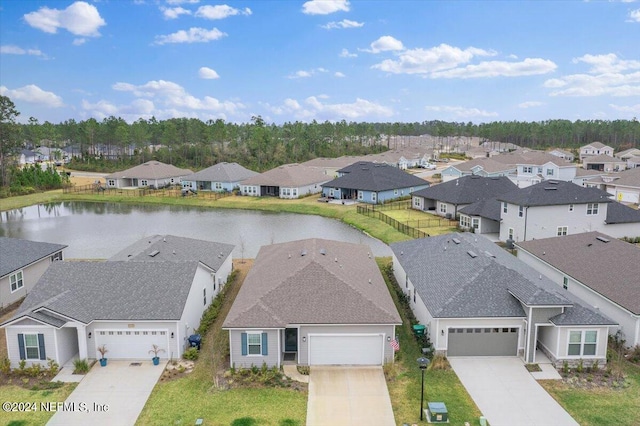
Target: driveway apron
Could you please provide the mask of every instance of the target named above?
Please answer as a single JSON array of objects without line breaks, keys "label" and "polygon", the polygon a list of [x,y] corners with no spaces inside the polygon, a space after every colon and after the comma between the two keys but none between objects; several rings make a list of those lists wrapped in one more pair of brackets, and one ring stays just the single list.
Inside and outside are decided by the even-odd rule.
[{"label": "driveway apron", "polygon": [[483,414],[492,426],[579,426],[576,421],[543,389],[526,369],[522,360],[516,357],[485,357],[479,358],[453,357],[448,360],[462,383]]},{"label": "driveway apron", "polygon": [[[97,363],[78,385],[65,402],[64,407],[59,407],[57,411],[47,424],[49,426],[87,426],[123,426],[134,425],[148,398],[164,369],[166,361],[157,366],[153,365],[151,360],[139,361],[119,361],[109,360],[107,367],[102,367]],[[133,366],[132,363],[139,363],[139,366]]]},{"label": "driveway apron", "polygon": [[391,426],[395,424],[391,403],[382,368],[378,367],[330,367],[312,366],[310,376],[306,426],[368,425]]}]

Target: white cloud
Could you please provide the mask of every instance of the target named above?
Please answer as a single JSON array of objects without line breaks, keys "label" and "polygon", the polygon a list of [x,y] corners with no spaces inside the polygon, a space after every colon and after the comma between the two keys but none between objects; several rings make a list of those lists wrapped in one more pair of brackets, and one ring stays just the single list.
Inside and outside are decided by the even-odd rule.
[{"label": "white cloud", "polygon": [[39,56],[46,57],[39,49],[24,49],[14,45],[2,45],[0,48],[0,54],[5,54],[26,55]]},{"label": "white cloud", "polygon": [[200,0],[166,0],[166,3],[171,5],[190,4],[195,4],[199,3]]},{"label": "white cloud", "polygon": [[638,104],[627,106],[622,106],[614,104],[609,104],[609,108],[610,107],[615,110],[621,112],[635,114],[640,114],[640,104]]},{"label": "white cloud", "polygon": [[24,15],[25,21],[31,26],[48,33],[55,34],[59,28],[65,29],[74,35],[90,37],[95,37],[100,36],[99,28],[107,24],[99,13],[96,7],[85,2],[81,1],[77,1],[66,8],[62,10],[56,9],[51,9],[45,6],[36,11]]},{"label": "white cloud", "polygon": [[345,19],[338,22],[333,21],[321,26],[323,28],[328,30],[335,29],[359,28],[365,25],[364,23],[359,22]]},{"label": "white cloud", "polygon": [[378,64],[374,65],[373,68],[392,73],[399,74],[429,74],[434,72],[452,69],[462,64],[470,62],[475,56],[494,56],[496,52],[471,47],[463,49],[445,44],[426,49],[418,48],[404,51],[398,54],[398,60],[387,59]]},{"label": "white cloud", "polygon": [[220,78],[217,72],[214,70],[210,68],[206,67],[201,67],[199,70],[199,77],[203,79],[216,79]]},{"label": "white cloud", "polygon": [[595,55],[587,54],[581,57],[573,59],[573,63],[578,63],[582,62],[591,65],[591,67],[588,72],[593,74],[602,73],[612,73],[635,69],[640,69],[640,61],[636,60],[623,60],[618,58],[616,54],[610,53],[611,54],[599,55]]},{"label": "white cloud", "polygon": [[248,8],[242,9],[237,9],[227,5],[217,5],[213,6],[209,5],[205,5],[198,8],[195,14],[196,17],[213,20],[225,19],[227,17],[241,14],[242,15],[251,15],[252,11]]},{"label": "white cloud", "polygon": [[543,102],[535,101],[527,101],[519,104],[518,103],[518,107],[523,109],[541,106],[545,104]]},{"label": "white cloud", "polygon": [[521,62],[488,61],[482,62],[476,65],[468,65],[464,67],[434,72],[429,76],[432,78],[460,78],[464,79],[469,78],[496,77],[500,76],[505,77],[511,77],[535,75],[546,74],[554,71],[557,67],[555,63],[549,60],[538,58],[527,58]]},{"label": "white cloud", "polygon": [[477,117],[495,117],[499,114],[495,112],[490,112],[485,110],[481,110],[476,108],[467,108],[460,106],[427,106],[424,108],[428,111],[446,113],[441,116],[450,117],[463,118],[465,119]]},{"label": "white cloud", "polygon": [[315,15],[324,15],[340,11],[344,11],[346,12],[350,10],[350,6],[349,1],[345,0],[311,0],[304,3],[302,11],[304,14]]},{"label": "white cloud", "polygon": [[344,47],[339,55],[341,57],[348,58],[355,57],[359,56],[355,53],[351,53],[345,48]]},{"label": "white cloud", "polygon": [[191,15],[192,11],[179,7],[170,8],[164,7],[159,7],[162,12],[165,19],[175,19],[179,18],[180,15]]},{"label": "white cloud", "polygon": [[160,80],[156,81],[150,81],[143,85],[135,85],[128,83],[117,83],[112,86],[113,90],[131,92],[136,98],[151,98],[156,100],[156,102],[170,108],[219,112],[224,113],[236,113],[238,109],[245,108],[242,104],[238,102],[224,101],[208,96],[201,98],[197,98],[190,94],[181,86],[169,81]]},{"label": "white cloud", "polygon": [[396,39],[391,36],[383,36],[378,39],[370,44],[370,49],[363,49],[363,51],[374,53],[379,53],[385,51],[397,51],[404,50],[404,47],[401,41]]},{"label": "white cloud", "polygon": [[585,55],[572,61],[577,64],[582,63],[590,65],[590,69],[585,73],[568,75],[544,81],[543,88],[555,89],[550,92],[551,96],[591,97],[604,95],[617,97],[640,96],[640,71],[633,71],[640,69],[640,60],[621,60],[614,53],[604,55]]},{"label": "white cloud", "polygon": [[309,70],[299,70],[288,76],[287,77],[287,78],[292,79],[304,78],[308,78],[318,74],[319,73],[324,73],[328,72],[328,70],[321,67]]},{"label": "white cloud", "polygon": [[209,30],[202,28],[192,27],[188,31],[182,30],[176,32],[168,35],[160,35],[155,37],[155,43],[160,45],[170,43],[183,43],[206,42],[217,40],[227,35],[226,33],[222,32],[216,28]]},{"label": "white cloud", "polygon": [[63,102],[61,97],[52,92],[45,91],[35,85],[31,84],[17,89],[9,89],[4,86],[0,86],[0,94],[11,98],[33,104],[37,104],[42,106],[55,108],[64,106]]},{"label": "white cloud", "polygon": [[72,43],[75,46],[79,46],[84,44],[88,41],[87,40],[86,38],[75,38]]},{"label": "white cloud", "polygon": [[640,9],[635,9],[637,10],[630,11],[629,16],[628,22],[640,22]]},{"label": "white cloud", "polygon": [[347,76],[344,73],[340,72],[336,72],[335,71],[334,76],[338,78],[343,78]]},{"label": "white cloud", "polygon": [[352,120],[365,119],[370,120],[390,117],[394,115],[394,111],[390,108],[368,100],[357,98],[353,103],[344,103],[334,104],[322,102],[329,97],[320,95],[306,98],[302,104],[294,99],[288,98],[279,106],[266,105],[267,109],[277,115],[289,114],[297,120],[310,121],[314,119],[323,121],[327,120],[332,121],[339,121],[343,119]]}]

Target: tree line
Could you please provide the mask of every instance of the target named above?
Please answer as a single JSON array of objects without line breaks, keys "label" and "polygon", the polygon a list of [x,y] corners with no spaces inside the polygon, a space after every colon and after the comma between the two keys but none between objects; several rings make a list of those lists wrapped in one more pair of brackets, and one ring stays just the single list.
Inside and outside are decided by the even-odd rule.
[{"label": "tree line", "polygon": [[24,148],[41,146],[56,147],[72,146],[82,155],[71,164],[77,168],[96,170],[114,170],[153,159],[196,170],[224,161],[236,162],[256,171],[263,171],[285,163],[302,162],[318,157],[336,157],[344,155],[360,155],[379,152],[392,148],[390,136],[410,136],[431,135],[437,138],[450,136],[467,137],[478,137],[482,140],[509,143],[536,149],[552,147],[571,149],[599,140],[617,150],[640,146],[640,122],[636,120],[550,120],[534,122],[500,121],[486,123],[430,121],[408,123],[398,122],[375,123],[338,121],[334,122],[289,122],[279,125],[266,123],[261,116],[253,117],[250,122],[240,124],[227,122],[221,119],[204,121],[194,118],[175,118],[163,120],[141,118],[130,124],[121,118],[112,116],[99,121],[94,118],[78,121],[71,119],[55,124],[32,117],[25,124],[17,123],[15,118],[20,114],[7,96],[0,96],[0,152],[2,184],[6,186],[8,158]]}]

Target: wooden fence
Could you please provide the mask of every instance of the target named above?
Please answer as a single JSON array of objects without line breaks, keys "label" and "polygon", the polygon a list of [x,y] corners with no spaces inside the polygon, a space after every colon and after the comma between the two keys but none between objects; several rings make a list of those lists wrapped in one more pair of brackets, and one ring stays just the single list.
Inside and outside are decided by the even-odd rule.
[{"label": "wooden fence", "polygon": [[107,188],[91,184],[88,185],[74,186],[63,188],[63,193],[68,194],[98,195],[105,196],[130,197],[143,197],[154,196],[152,197],[194,198],[211,199],[215,200],[232,195],[227,192],[199,191],[196,193],[191,192],[184,194],[180,188],[164,188],[160,189],[138,188],[133,189]]}]

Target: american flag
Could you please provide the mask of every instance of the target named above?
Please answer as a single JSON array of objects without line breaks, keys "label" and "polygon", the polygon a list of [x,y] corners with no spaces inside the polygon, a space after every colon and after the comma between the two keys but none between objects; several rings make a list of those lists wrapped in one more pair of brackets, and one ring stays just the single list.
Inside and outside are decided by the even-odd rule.
[{"label": "american flag", "polygon": [[399,342],[397,339],[393,339],[390,343],[391,346],[396,352],[399,351],[400,347]]}]

